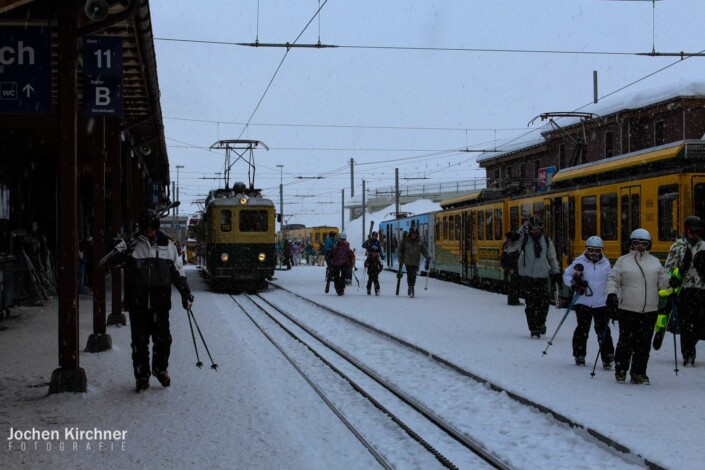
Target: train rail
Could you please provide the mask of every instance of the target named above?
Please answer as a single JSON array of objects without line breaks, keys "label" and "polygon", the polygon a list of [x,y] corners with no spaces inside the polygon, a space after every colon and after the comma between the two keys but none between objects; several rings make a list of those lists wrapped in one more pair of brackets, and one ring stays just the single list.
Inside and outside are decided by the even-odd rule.
[{"label": "train rail", "polygon": [[[584,429],[567,427],[550,416],[536,413],[521,397],[495,393],[493,387],[446,361],[387,334],[381,334],[365,324],[292,293],[278,290],[259,296],[234,299],[263,332],[275,333],[281,338],[283,328],[288,329],[287,342],[302,342],[316,355],[318,362],[324,361],[345,380],[348,395],[352,389],[363,396],[401,429],[440,464],[448,468],[474,468],[481,464],[497,468],[533,468],[538,462],[527,462],[522,447],[543,448],[546,458],[542,465],[559,466],[567,457],[561,452],[579,453],[602,462],[601,468],[645,467],[649,464],[612,441],[609,448]],[[348,425],[383,467],[404,465],[380,451],[379,437],[362,430],[370,426],[363,421]],[[408,464],[418,465],[425,458],[411,451],[412,459]],[[336,408],[336,413],[345,416],[351,412],[345,406]],[[556,449],[555,442],[566,442],[570,444]],[[318,381],[307,379],[315,387],[323,388]],[[351,401],[338,398],[327,401],[338,403]],[[289,351],[302,348],[290,345]],[[388,454],[398,455],[398,450]]]}]

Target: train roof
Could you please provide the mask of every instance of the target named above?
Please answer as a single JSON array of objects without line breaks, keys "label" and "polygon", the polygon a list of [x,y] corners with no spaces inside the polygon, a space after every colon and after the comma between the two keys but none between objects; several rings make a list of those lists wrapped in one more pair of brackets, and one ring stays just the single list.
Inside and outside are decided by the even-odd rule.
[{"label": "train roof", "polygon": [[274,207],[274,203],[269,199],[258,197],[248,197],[246,204],[240,204],[240,198],[243,195],[237,195],[232,197],[224,197],[212,199],[207,205],[207,207],[241,206],[244,207],[251,207],[255,206],[260,207]]},{"label": "train roof", "polygon": [[[632,170],[642,172],[676,158],[690,159],[701,158],[705,155],[705,140],[683,140],[633,152],[597,161],[579,165],[558,171],[553,177],[551,184],[552,188],[559,188],[573,183],[577,180],[587,180],[593,178],[603,178],[620,173],[624,174]],[[638,169],[634,167],[643,167]]]},{"label": "train roof", "polygon": [[499,198],[505,194],[505,191],[500,189],[485,188],[480,190],[469,193],[465,195],[441,201],[440,206],[444,209],[448,209],[465,206],[476,202],[495,199]]}]

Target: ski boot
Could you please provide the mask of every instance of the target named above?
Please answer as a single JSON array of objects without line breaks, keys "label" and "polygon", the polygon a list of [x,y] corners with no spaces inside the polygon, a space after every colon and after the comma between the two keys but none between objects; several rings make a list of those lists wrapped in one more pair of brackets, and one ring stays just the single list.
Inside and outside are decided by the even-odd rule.
[{"label": "ski boot", "polygon": [[630,382],[631,384],[648,385],[650,384],[649,377],[644,374],[631,374],[631,378]]},{"label": "ski boot", "polygon": [[164,371],[160,372],[155,372],[154,374],[157,379],[162,386],[165,387],[169,387],[171,382],[170,377],[167,371]]},{"label": "ski boot", "polygon": [[136,393],[140,393],[148,389],[149,387],[149,378],[140,378],[136,380]]},{"label": "ski boot", "polygon": [[614,357],[613,355],[609,355],[606,360],[603,361],[603,369],[606,370],[610,370],[614,361]]},{"label": "ski boot", "polygon": [[415,294],[414,289],[415,288],[410,286],[408,289],[408,296],[412,298],[414,298]]},{"label": "ski boot", "polygon": [[369,289],[367,289],[367,295],[371,295],[371,290]]},{"label": "ski boot", "polygon": [[380,294],[380,289],[376,289],[375,292],[375,296],[379,296]]},{"label": "ski boot", "polygon": [[585,357],[583,356],[575,356],[575,364],[578,366],[584,366],[585,364]]},{"label": "ski boot", "polygon": [[617,370],[615,374],[615,378],[618,383],[625,383],[626,377],[626,371],[621,371]]}]

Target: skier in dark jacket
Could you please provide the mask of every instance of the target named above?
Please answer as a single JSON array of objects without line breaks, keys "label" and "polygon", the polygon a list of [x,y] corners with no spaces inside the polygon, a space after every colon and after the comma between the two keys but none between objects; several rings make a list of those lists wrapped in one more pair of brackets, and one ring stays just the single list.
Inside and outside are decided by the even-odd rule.
[{"label": "skier in dark jacket", "polygon": [[338,295],[344,295],[345,284],[344,273],[345,269],[353,266],[354,260],[354,255],[347,241],[345,232],[341,232],[338,236],[338,240],[329,255],[330,275],[333,279],[335,288]]},{"label": "skier in dark jacket", "polygon": [[378,238],[378,232],[373,231],[368,239],[362,244],[362,248],[366,249],[369,253],[370,248],[374,247],[377,249],[378,257],[384,260],[384,255],[381,244]]},{"label": "skier in dark jacket", "polygon": [[[159,230],[160,224],[159,216],[155,211],[147,209],[139,216],[139,234],[132,244],[131,249],[124,240],[117,239],[115,248],[121,253],[117,260],[124,262],[125,278],[125,302],[129,312],[132,341],[132,358],[137,393],[146,390],[149,386],[150,375],[154,374],[163,387],[171,386],[168,371],[168,363],[172,339],[169,324],[169,313],[171,306],[171,285],[175,285],[181,295],[183,308],[189,310],[194,299],[192,295],[183,269],[182,260],[174,244],[167,235]],[[150,336],[153,343],[153,353],[151,367],[149,360],[149,346]]]},{"label": "skier in dark jacket", "polygon": [[405,265],[407,270],[408,295],[413,298],[415,295],[414,288],[416,280],[416,276],[419,268],[420,258],[422,254],[426,259],[426,270],[430,264],[431,257],[425,245],[420,241],[418,231],[414,226],[409,231],[408,235],[401,245],[399,257],[399,268],[398,277],[402,277],[402,266]]},{"label": "skier in dark jacket", "polygon": [[376,246],[372,246],[367,249],[368,253],[364,266],[367,271],[368,278],[367,287],[367,294],[371,296],[371,289],[374,282],[375,294],[377,297],[380,293],[379,273],[384,269],[380,260],[379,250]]}]

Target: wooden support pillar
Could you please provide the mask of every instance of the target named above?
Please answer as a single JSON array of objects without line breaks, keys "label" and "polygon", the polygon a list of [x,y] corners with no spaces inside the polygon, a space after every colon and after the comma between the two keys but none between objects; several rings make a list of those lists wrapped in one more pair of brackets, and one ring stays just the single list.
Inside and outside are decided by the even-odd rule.
[{"label": "wooden support pillar", "polygon": [[[95,268],[105,253],[105,237],[106,205],[105,201],[106,145],[106,117],[93,117],[88,127],[90,135],[88,136],[90,157],[92,161],[92,178],[93,222],[92,230],[93,244],[93,256],[92,263]],[[105,271],[105,266],[93,269],[93,333],[89,336],[85,351],[93,353],[101,352],[111,349],[112,343],[110,335],[106,334]]]},{"label": "wooden support pillar", "polygon": [[[111,119],[106,122],[106,145],[107,157],[110,168],[111,208],[111,231],[113,237],[123,234],[130,234],[131,230],[123,230],[122,224],[123,216],[123,193],[122,188],[123,174],[122,156],[119,121]],[[117,267],[111,267],[112,298],[111,305],[111,311],[107,319],[107,325],[126,325],[126,316],[122,311],[122,269]]]},{"label": "wooden support pillar", "polygon": [[58,30],[58,81],[59,171],[59,256],[58,261],[59,283],[58,324],[59,367],[53,371],[48,393],[71,392],[86,392],[87,382],[85,371],[79,366],[79,316],[77,287],[78,263],[77,212],[77,97],[76,89],[77,73],[77,2],[69,0],[62,0],[57,8]]}]

